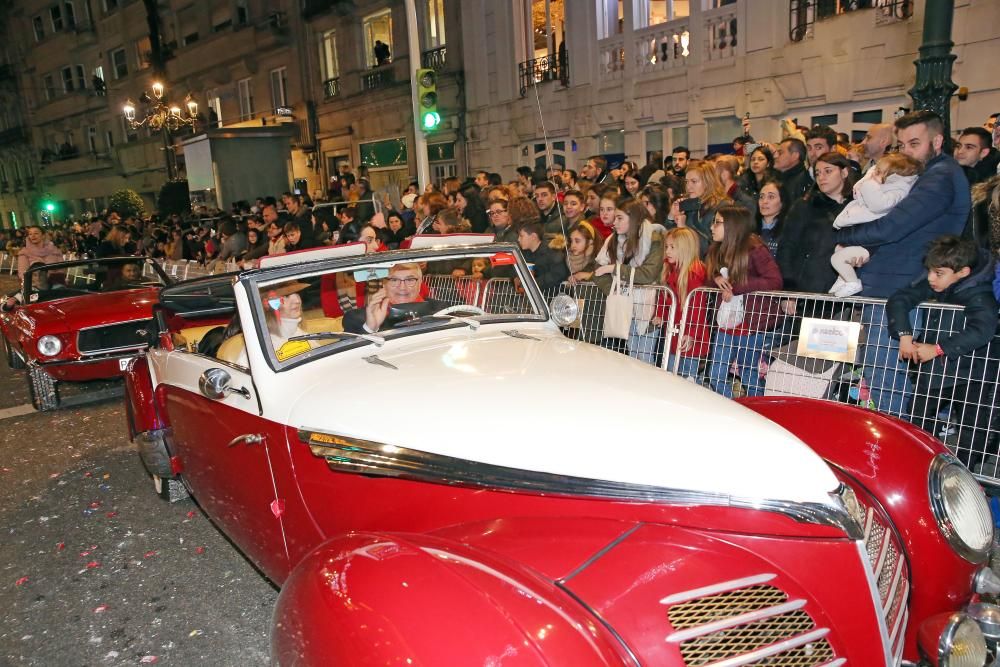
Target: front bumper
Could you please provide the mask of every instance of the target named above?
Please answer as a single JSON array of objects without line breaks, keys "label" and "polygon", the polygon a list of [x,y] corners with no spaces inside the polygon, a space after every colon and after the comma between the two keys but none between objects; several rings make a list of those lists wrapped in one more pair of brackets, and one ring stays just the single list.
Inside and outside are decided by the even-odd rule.
[{"label": "front bumper", "polygon": [[142,351],[134,350],[115,354],[45,362],[36,359],[32,363],[44,369],[56,380],[75,382],[104,379],[112,379],[122,376],[130,360],[138,356]]}]

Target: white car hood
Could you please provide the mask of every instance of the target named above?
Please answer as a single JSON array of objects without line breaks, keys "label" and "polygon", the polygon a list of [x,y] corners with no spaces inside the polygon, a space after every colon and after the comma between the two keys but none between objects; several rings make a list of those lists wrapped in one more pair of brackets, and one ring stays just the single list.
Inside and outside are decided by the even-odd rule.
[{"label": "white car hood", "polygon": [[[499,330],[512,327],[492,325],[475,332],[452,329],[388,342],[382,349],[369,346],[336,354],[277,375],[268,393],[289,412],[277,418],[293,427],[316,430],[500,466],[577,477],[730,495],[734,497],[831,504],[829,495],[839,484],[829,468],[815,453],[787,431],[755,413],[689,381],[615,353],[565,338],[550,326],[522,325],[519,330],[539,340],[514,339]],[[399,370],[372,364],[361,358],[374,354]]]}]

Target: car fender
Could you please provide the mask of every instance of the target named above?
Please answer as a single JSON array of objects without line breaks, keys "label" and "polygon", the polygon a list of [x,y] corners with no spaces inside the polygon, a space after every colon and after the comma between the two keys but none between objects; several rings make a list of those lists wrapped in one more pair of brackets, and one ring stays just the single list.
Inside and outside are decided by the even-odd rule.
[{"label": "car fender", "polygon": [[[911,593],[911,618],[918,621],[934,613],[956,609],[969,601],[973,592],[973,578],[981,566],[963,558],[951,547],[939,529],[930,504],[929,471],[931,463],[937,455],[948,453],[948,449],[930,434],[902,420],[859,407],[808,399],[782,398],[740,399],[744,405],[788,429],[826,460],[861,485],[887,512],[898,532],[908,555],[914,586]],[[908,633],[911,647],[913,637]]]},{"label": "car fender", "polygon": [[272,660],[278,665],[375,665],[396,664],[419,665],[502,664],[509,665],[632,665],[624,648],[603,625],[563,590],[529,570],[489,553],[441,538],[415,534],[353,533],[327,541],[303,559],[285,582],[274,611],[271,640]]},{"label": "car fender", "polygon": [[165,428],[166,424],[162,416],[166,413],[159,409],[158,402],[154,389],[148,361],[146,355],[140,355],[130,360],[124,372],[126,415],[129,439],[133,441],[138,434],[151,431],[157,431]]}]

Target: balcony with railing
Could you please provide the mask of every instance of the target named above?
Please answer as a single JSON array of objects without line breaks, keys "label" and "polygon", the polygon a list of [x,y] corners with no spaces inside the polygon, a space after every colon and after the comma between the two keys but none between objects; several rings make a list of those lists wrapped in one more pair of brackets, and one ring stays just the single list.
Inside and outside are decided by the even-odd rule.
[{"label": "balcony with railing", "polygon": [[331,99],[340,96],[340,80],[338,76],[334,78],[328,79],[323,82],[324,99]]},{"label": "balcony with railing", "polygon": [[727,5],[716,9],[703,12],[704,58],[705,63],[730,59],[736,55],[739,29],[738,22],[737,5]]},{"label": "balcony with railing", "polygon": [[26,127],[22,125],[11,127],[0,132],[0,147],[27,141],[29,138],[29,134]]},{"label": "balcony with railing", "polygon": [[421,57],[421,67],[424,68],[434,69],[435,71],[440,72],[444,70],[446,65],[446,58],[447,46],[443,46],[422,52]]},{"label": "balcony with railing", "polygon": [[874,9],[874,25],[883,25],[908,20],[913,14],[913,7],[915,0],[789,0],[789,37],[792,42],[798,42],[814,36],[814,23],[842,15]]},{"label": "balcony with railing", "polygon": [[569,85],[569,74],[568,57],[565,51],[557,55],[549,55],[519,63],[520,96],[524,97],[527,93],[528,88],[535,86],[547,81],[558,81],[564,87]]},{"label": "balcony with railing", "polygon": [[394,69],[392,64],[387,64],[361,73],[361,90],[365,92],[387,88],[395,83]]},{"label": "balcony with railing", "polygon": [[657,24],[635,32],[635,49],[638,73],[662,72],[682,69],[687,63],[690,52],[690,35],[688,20],[684,18],[666,23]]},{"label": "balcony with railing", "polygon": [[599,79],[603,82],[622,80],[625,69],[625,43],[623,35],[598,41],[598,71]]}]

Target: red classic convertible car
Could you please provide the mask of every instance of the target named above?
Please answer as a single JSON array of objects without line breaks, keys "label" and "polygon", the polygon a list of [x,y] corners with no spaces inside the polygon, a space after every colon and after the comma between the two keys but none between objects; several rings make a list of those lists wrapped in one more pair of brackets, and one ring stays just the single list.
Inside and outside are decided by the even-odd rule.
[{"label": "red classic convertible car", "polygon": [[13,369],[27,369],[28,385],[33,403],[38,410],[50,410],[60,405],[57,382],[94,380],[121,376],[128,360],[148,345],[148,330],[159,289],[171,282],[153,260],[136,257],[119,257],[65,262],[35,266],[25,273],[20,292],[5,301],[0,319],[6,363]]},{"label": "red classic convertible car", "polygon": [[[282,590],[273,616],[272,657],[287,665],[599,665],[828,667],[917,664],[982,667],[989,651],[983,627],[996,639],[998,609],[987,603],[1000,584],[988,565],[994,528],[983,491],[969,472],[935,439],[905,423],[858,408],[804,399],[730,401],[651,366],[563,336],[559,327],[574,320],[576,303],[570,296],[545,304],[519,252],[510,245],[482,245],[367,254],[351,245],[334,256],[189,282],[162,289],[155,319],[158,342],[129,365],[126,380],[130,432],[149,472],[169,485],[183,484],[211,519]],[[487,265],[485,279],[448,290],[449,275],[476,260]],[[364,295],[365,307],[351,310],[344,298]]]}]

